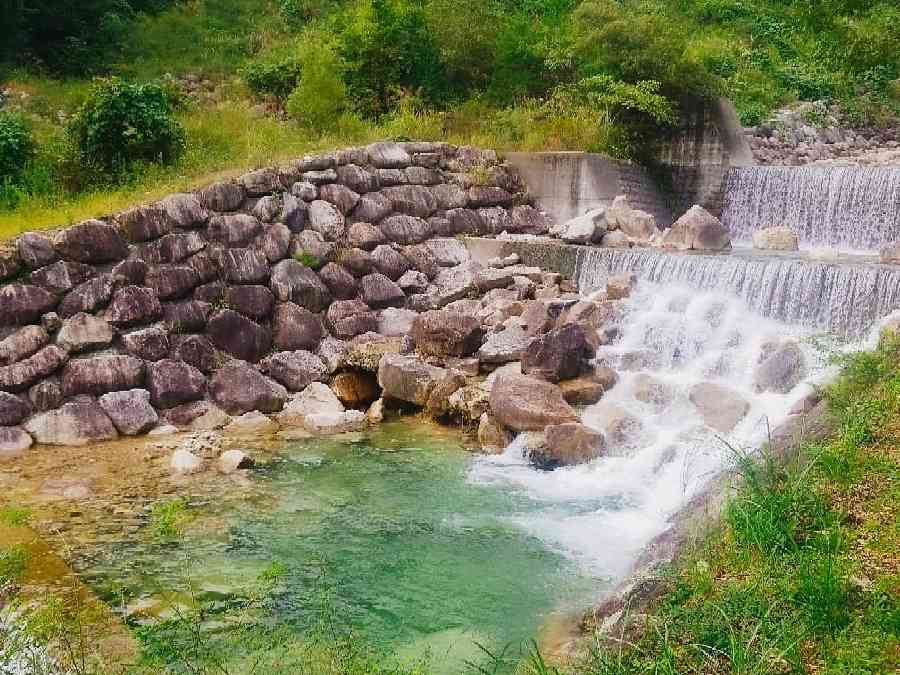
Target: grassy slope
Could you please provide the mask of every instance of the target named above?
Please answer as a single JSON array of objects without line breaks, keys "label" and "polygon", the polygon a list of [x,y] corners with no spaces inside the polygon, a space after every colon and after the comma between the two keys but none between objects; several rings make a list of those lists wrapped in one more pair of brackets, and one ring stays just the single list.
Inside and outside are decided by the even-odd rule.
[{"label": "grassy slope", "polygon": [[[856,675],[893,673],[900,658],[900,423],[900,342],[892,341],[873,353],[858,354],[849,361],[840,380],[827,392],[830,405],[839,422],[839,432],[826,442],[804,448],[796,462],[787,467],[748,461],[743,464],[744,486],[728,506],[724,522],[672,573],[670,590],[646,619],[639,619],[640,637],[628,637],[595,650],[588,660],[564,672],[568,675],[635,675],[639,673],[738,673],[742,674],[809,673]],[[526,673],[554,672],[530,664],[523,667]]]}]

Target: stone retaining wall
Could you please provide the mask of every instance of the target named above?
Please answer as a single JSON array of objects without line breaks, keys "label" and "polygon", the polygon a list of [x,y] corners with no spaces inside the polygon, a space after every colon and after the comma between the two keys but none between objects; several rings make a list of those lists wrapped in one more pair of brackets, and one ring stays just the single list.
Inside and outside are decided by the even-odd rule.
[{"label": "stone retaining wall", "polygon": [[54,233],[25,233],[0,252],[0,453],[12,457],[33,443],[80,444],[164,428],[198,429],[255,411],[276,413],[313,382],[331,381],[343,367],[368,372],[367,379],[343,383],[350,402],[354,388],[372,386],[379,356],[386,351],[399,351],[416,313],[445,306],[470,295],[541,276],[533,269],[485,269],[470,261],[458,235],[544,234],[550,223],[544,214],[531,206],[522,181],[493,151],[431,143],[375,143],[267,168],[98,220],[89,220]]}]

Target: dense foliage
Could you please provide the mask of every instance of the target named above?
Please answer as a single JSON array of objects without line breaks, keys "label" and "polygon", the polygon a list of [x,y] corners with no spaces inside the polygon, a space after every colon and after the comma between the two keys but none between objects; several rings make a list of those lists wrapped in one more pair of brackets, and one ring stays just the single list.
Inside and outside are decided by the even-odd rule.
[{"label": "dense foliage", "polygon": [[0,182],[14,181],[19,178],[34,154],[34,142],[26,123],[18,116],[0,113]]},{"label": "dense foliage", "polygon": [[3,39],[0,43],[0,59],[16,60],[35,59],[53,72],[77,75],[104,68],[126,39],[131,20],[140,12],[155,12],[170,4],[171,0],[81,0],[62,4],[54,0],[3,0]]},{"label": "dense foliage", "polygon": [[136,162],[171,162],[180,156],[184,148],[184,132],[174,115],[168,94],[161,86],[153,84],[135,85],[113,78],[99,81],[68,127],[68,132],[84,165],[114,177],[126,171]]},{"label": "dense foliage", "polygon": [[[14,110],[25,113],[37,144],[36,158],[0,189],[0,211],[38,201],[53,210],[98,188],[94,170],[116,160],[118,174],[127,168],[127,184],[172,179],[173,170],[127,160],[119,147],[75,153],[62,128],[88,95],[91,74],[100,71],[137,83],[164,81],[184,89],[185,80],[218,88],[214,97],[186,91],[189,104],[175,113],[186,127],[185,149],[176,175],[198,178],[212,171],[276,160],[298,145],[345,144],[371,137],[436,138],[527,150],[586,150],[642,160],[649,142],[676,120],[686,99],[724,95],[734,101],[745,125],[759,125],[780,105],[822,98],[844,112],[844,125],[895,125],[900,106],[900,6],[890,0],[388,0],[89,0],[58,10],[49,0],[5,0],[0,45],[0,73],[5,65]],[[178,152],[139,151],[140,159],[171,160]]]}]

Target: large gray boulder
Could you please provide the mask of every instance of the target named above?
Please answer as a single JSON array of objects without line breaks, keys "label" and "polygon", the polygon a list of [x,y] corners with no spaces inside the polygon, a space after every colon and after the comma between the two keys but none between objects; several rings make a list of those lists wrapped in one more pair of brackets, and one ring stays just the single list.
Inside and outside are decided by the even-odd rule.
[{"label": "large gray boulder", "polygon": [[33,444],[33,439],[25,430],[17,426],[12,427],[0,427],[0,461],[16,459],[22,456]]},{"label": "large gray boulder", "polygon": [[143,434],[153,428],[159,421],[158,414],[150,403],[150,393],[143,389],[131,389],[133,390],[112,392],[99,397],[99,405],[114,424],[120,434],[128,436]]},{"label": "large gray boulder", "polygon": [[64,321],[62,327],[57,334],[56,343],[72,353],[104,348],[111,344],[114,336],[113,328],[106,320],[87,313],[79,313]]},{"label": "large gray boulder", "polygon": [[438,265],[442,267],[453,267],[460,265],[469,261],[471,257],[469,252],[464,243],[457,239],[453,238],[444,237],[430,239],[425,244],[431,251]]},{"label": "large gray boulder", "polygon": [[37,322],[43,314],[53,309],[57,303],[56,297],[45,289],[32,285],[14,283],[0,287],[0,325],[25,325]]},{"label": "large gray boulder", "polygon": [[344,237],[346,228],[344,216],[336,206],[326,201],[320,199],[309,203],[307,218],[309,227],[320,234],[328,241],[336,241]]},{"label": "large gray boulder", "polygon": [[333,183],[322,186],[319,190],[319,199],[328,202],[336,207],[342,215],[346,216],[352,211],[357,204],[360,198],[359,194],[348,187],[337,183]]},{"label": "large gray boulder", "polygon": [[[755,230],[752,234],[753,248],[761,250],[786,251],[797,251],[799,248],[799,237],[797,233],[789,227],[785,226],[780,226],[773,225]],[[884,255],[882,250],[882,262],[884,262]]]},{"label": "large gray boulder", "polygon": [[529,205],[519,205],[513,207],[510,211],[510,216],[511,222],[509,228],[510,232],[522,234],[543,235],[547,234],[550,228],[550,223],[548,218],[544,213]]},{"label": "large gray boulder", "polygon": [[378,246],[387,243],[387,239],[379,228],[376,227],[369,222],[356,222],[349,227],[348,232],[348,241],[351,246],[368,251],[372,251]]},{"label": "large gray boulder", "polygon": [[115,215],[115,220],[119,227],[130,241],[135,242],[149,241],[167,235],[177,225],[169,216],[166,210],[157,205],[135,207]]},{"label": "large gray boulder", "polygon": [[342,340],[350,339],[362,334],[376,331],[378,326],[377,317],[368,305],[360,299],[333,302],[326,314],[326,322],[334,336]]},{"label": "large gray boulder", "polygon": [[206,248],[206,242],[199,233],[193,232],[168,234],[150,243],[143,245],[138,249],[137,254],[141,260],[151,265],[179,263]]},{"label": "large gray boulder", "polygon": [[410,215],[395,215],[383,219],[379,224],[379,228],[389,241],[405,245],[416,244],[426,241],[432,234],[431,226],[423,218]]},{"label": "large gray boulder", "polygon": [[52,241],[47,237],[41,234],[33,232],[27,232],[19,236],[16,242],[16,246],[19,258],[25,266],[32,270],[40,268],[57,261],[58,255],[53,247]]},{"label": "large gray boulder", "polygon": [[5,392],[0,392],[0,427],[11,426],[17,425],[31,413],[32,407],[30,401],[26,398]]},{"label": "large gray boulder", "polygon": [[140,286],[127,286],[116,291],[103,317],[109,322],[119,327],[130,327],[158,320],[163,314],[162,307],[156,294],[152,289]]},{"label": "large gray boulder", "polygon": [[274,297],[267,287],[259,285],[246,285],[244,286],[233,286],[226,289],[222,297],[226,306],[249,318],[258,321],[263,320],[271,314],[274,306]]},{"label": "large gray boulder", "polygon": [[167,216],[178,228],[193,228],[205,225],[209,218],[210,214],[203,206],[195,195],[188,193],[178,193],[167,196],[156,205],[165,211]]},{"label": "large gray boulder", "polygon": [[396,281],[410,269],[411,265],[408,259],[399,252],[387,245],[379,245],[374,250],[371,257],[373,265],[378,272],[386,276],[391,280]]},{"label": "large gray boulder", "polygon": [[394,209],[392,200],[388,196],[381,193],[376,192],[369,194],[363,195],[359,200],[350,218],[355,222],[372,223],[377,223],[393,213]]},{"label": "large gray boulder", "polygon": [[410,165],[412,160],[409,154],[401,145],[391,142],[378,142],[368,145],[366,149],[370,161],[373,166],[379,169],[404,168]]},{"label": "large gray boulder", "polygon": [[282,260],[287,257],[290,245],[291,233],[287,226],[278,223],[268,226],[251,244],[250,248],[262,254],[270,264],[274,264]]},{"label": "large gray boulder", "polygon": [[523,375],[504,375],[495,378],[490,394],[490,407],[495,417],[500,423],[514,431],[541,431],[549,425],[556,425],[577,421],[577,415],[574,409],[565,402],[559,387],[547,382]]},{"label": "large gray boulder", "polygon": [[293,303],[287,302],[276,305],[273,317],[273,342],[277,350],[287,351],[315,349],[322,339],[323,333],[322,324],[320,318],[308,310]]},{"label": "large gray boulder", "polygon": [[[29,277],[29,282],[53,294],[60,295],[83,283],[98,274],[94,267],[80,263],[65,261],[58,261],[34,271]],[[15,284],[3,286],[3,289],[14,288]]]},{"label": "large gray boulder", "polygon": [[378,183],[377,176],[371,172],[353,163],[337,167],[336,171],[337,177],[337,182],[358,194],[362,194],[373,191],[378,189]]},{"label": "large gray boulder", "polygon": [[327,263],[319,272],[319,277],[328,288],[332,297],[337,300],[348,300],[356,297],[357,293],[357,282],[354,276],[342,266],[335,263]]},{"label": "large gray boulder", "polygon": [[641,243],[649,243],[659,232],[653,215],[638,209],[631,208],[625,195],[621,195],[616,197],[607,211],[606,216],[609,230],[618,230],[627,236],[629,240]]},{"label": "large gray boulder", "polygon": [[475,317],[445,310],[433,310],[421,314],[413,320],[411,335],[418,351],[426,355],[443,357],[448,356],[464,357],[475,353],[481,345],[483,334],[480,322]]},{"label": "large gray boulder", "polygon": [[208,186],[200,190],[197,195],[198,199],[203,207],[215,211],[233,211],[239,208],[245,197],[245,192],[243,186],[237,183],[230,181],[222,181]]},{"label": "large gray boulder", "polygon": [[210,395],[214,402],[230,415],[239,415],[254,410],[266,413],[275,413],[281,410],[287,398],[287,391],[283,386],[268,378],[247,363],[233,363],[219,369],[210,380],[209,389]]},{"label": "large gray boulder", "polygon": [[0,341],[0,366],[13,364],[34,354],[48,344],[49,338],[47,332],[42,326],[30,325],[17,330]]},{"label": "large gray boulder", "polygon": [[80,312],[94,312],[109,304],[112,294],[121,284],[121,280],[110,274],[103,273],[81,284],[67,294],[57,309],[58,314],[64,318],[72,316]]},{"label": "large gray boulder", "polygon": [[588,370],[589,360],[594,357],[595,350],[590,343],[585,329],[580,324],[570,324],[555,329],[533,340],[522,354],[522,369],[525,374],[552,382],[573,378]]},{"label": "large gray boulder", "polygon": [[122,343],[125,350],[131,355],[146,361],[157,361],[165,358],[168,353],[170,345],[168,333],[159,327],[153,327],[131,332],[122,336]]},{"label": "large gray boulder", "polygon": [[552,228],[550,232],[567,243],[578,244],[586,244],[600,239],[607,230],[606,215],[606,209],[601,207]]},{"label": "large gray boulder", "polygon": [[[419,185],[400,185],[384,188],[381,192],[390,199],[394,210],[401,214],[419,219],[427,218],[437,210],[437,201],[429,188]],[[390,234],[386,231],[386,235],[393,240]],[[406,241],[400,243],[418,243]]]},{"label": "large gray boulder", "polygon": [[262,232],[262,226],[258,219],[252,216],[244,214],[233,214],[231,215],[222,215],[211,218],[206,230],[206,236],[210,241],[229,248],[246,248]]},{"label": "large gray boulder", "polygon": [[508,326],[504,330],[489,334],[487,339],[477,352],[479,360],[482,364],[495,366],[521,360],[524,352],[533,341],[522,326],[516,323]]},{"label": "large gray boulder", "polygon": [[679,250],[717,251],[731,249],[731,237],[726,227],[714,216],[699,205],[695,205],[679,218],[663,236],[661,244],[663,248]]},{"label": "large gray boulder", "polygon": [[38,381],[54,373],[65,364],[68,359],[68,353],[63,349],[55,345],[51,345],[40,350],[34,354],[9,366],[0,367],[0,390],[11,392],[23,392]]},{"label": "large gray boulder", "polygon": [[172,346],[170,358],[182,361],[207,375],[213,371],[220,361],[219,356],[210,340],[205,335],[173,335],[171,341]]},{"label": "large gray boulder", "polygon": [[263,283],[269,278],[269,262],[264,253],[252,248],[232,248],[219,251],[216,259],[223,280],[228,283],[235,284],[254,284]]},{"label": "large gray boulder", "polygon": [[695,405],[705,424],[713,429],[722,433],[730,433],[749,412],[750,404],[739,393],[729,388],[713,383],[698,383],[691,388],[689,395],[691,402]]},{"label": "large gray boulder", "polygon": [[573,422],[549,426],[544,429],[544,442],[531,449],[529,460],[539,468],[546,470],[552,470],[560,467],[571,466],[586,463],[603,455],[606,450],[606,442],[603,434],[580,423]]},{"label": "large gray boulder", "polygon": [[98,220],[88,220],[60,231],[55,238],[54,245],[57,251],[63,258],[73,261],[88,264],[98,264],[118,261],[128,256],[128,247],[125,241],[119,233],[113,226]]},{"label": "large gray boulder", "polygon": [[279,423],[285,426],[305,426],[307,416],[316,415],[336,415],[346,410],[334,392],[326,384],[317,382],[309,385],[299,394],[291,398],[277,418]]},{"label": "large gray boulder", "polygon": [[402,289],[393,281],[385,275],[378,273],[374,273],[361,278],[360,285],[362,299],[370,308],[381,309],[388,307],[402,307],[405,303],[406,297]]},{"label": "large gray boulder", "polygon": [[89,397],[80,397],[65,404],[61,408],[33,416],[24,426],[37,443],[51,445],[74,446],[82,446],[92,442],[112,440],[118,437],[118,433],[114,425],[96,400]]},{"label": "large gray boulder", "polygon": [[210,319],[207,326],[207,334],[214,345],[223,351],[239,359],[250,362],[256,362],[268,353],[272,344],[272,337],[269,329],[230,309],[224,309],[216,312]]},{"label": "large gray boulder", "polygon": [[207,325],[212,308],[209,303],[193,300],[182,301],[163,304],[164,321],[167,329],[177,334],[202,332]]},{"label": "large gray boulder", "polygon": [[387,397],[425,407],[434,388],[444,377],[448,372],[444,369],[428,365],[416,357],[406,356],[398,354],[384,354],[380,360],[378,368],[378,383]]},{"label": "large gray boulder", "polygon": [[260,363],[260,369],[265,373],[292,392],[301,391],[313,382],[325,381],[328,375],[328,371],[322,360],[316,355],[308,351],[298,350],[297,351],[281,352],[268,357]]},{"label": "large gray boulder", "polygon": [[156,267],[152,267],[147,271],[147,275],[144,279],[144,285],[152,289],[160,300],[173,300],[184,297],[200,285],[200,276],[194,268],[189,265],[160,265]]},{"label": "large gray boulder", "polygon": [[154,406],[161,409],[171,408],[181,404],[201,399],[205,395],[207,382],[206,378],[200,370],[180,360],[165,359],[147,365],[147,386]]},{"label": "large gray boulder", "polygon": [[279,263],[273,268],[270,282],[270,286],[277,300],[281,302],[292,302],[313,312],[319,312],[327,308],[330,303],[331,299],[328,289],[315,272],[309,268],[294,260],[286,260]]},{"label": "large gray boulder", "polygon": [[63,394],[68,397],[86,394],[99,396],[108,392],[138,388],[143,385],[145,376],[145,365],[143,361],[132,356],[116,355],[109,355],[69,360],[62,372],[61,381]]},{"label": "large gray boulder", "polygon": [[797,386],[805,375],[806,370],[805,359],[802,351],[797,343],[793,341],[786,341],[776,346],[763,358],[754,371],[754,386],[757,392],[771,391],[782,394],[787,394]]}]

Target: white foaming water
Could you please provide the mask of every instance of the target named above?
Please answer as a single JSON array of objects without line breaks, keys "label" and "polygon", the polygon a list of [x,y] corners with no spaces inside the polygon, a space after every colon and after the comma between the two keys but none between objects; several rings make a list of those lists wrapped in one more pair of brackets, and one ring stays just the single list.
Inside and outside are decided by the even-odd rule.
[{"label": "white foaming water", "polygon": [[786,225],[798,232],[803,248],[819,246],[839,248],[846,251],[873,251],[900,238],[900,167],[741,167],[730,170],[727,177],[722,222],[731,230],[733,240],[749,242],[755,229],[772,225]]},{"label": "white foaming water", "polygon": [[[813,346],[809,332],[752,313],[743,301],[719,292],[699,292],[682,285],[641,283],[625,305],[619,341],[598,351],[597,362],[610,364],[620,375],[620,382],[597,404],[582,411],[584,424],[603,430],[604,413],[614,404],[641,422],[639,427],[619,442],[610,444],[608,455],[587,464],[547,472],[532,468],[523,456],[525,435],[519,436],[502,455],[477,458],[470,471],[471,480],[517,490],[530,497],[534,508],[525,513],[511,514],[512,520],[547,544],[582,563],[595,575],[616,579],[626,573],[641,549],[655,536],[667,529],[669,517],[734,459],[733,448],[758,448],[769,432],[786,417],[791,405],[809,391],[809,383],[828,378],[830,369],[820,347]],[[788,394],[756,393],[752,377],[765,342],[785,338],[798,339],[808,365],[805,380]],[[708,428],[688,395],[692,385],[709,381],[733,389],[750,404],[749,412],[731,433],[721,435]],[[635,399],[635,386],[638,375],[650,375],[671,391],[671,400],[660,406]]]}]

